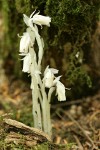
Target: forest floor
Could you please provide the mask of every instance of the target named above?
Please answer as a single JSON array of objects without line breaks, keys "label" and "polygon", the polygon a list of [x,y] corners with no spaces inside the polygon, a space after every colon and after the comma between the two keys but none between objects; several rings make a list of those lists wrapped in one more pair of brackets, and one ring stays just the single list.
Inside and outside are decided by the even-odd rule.
[{"label": "forest floor", "polygon": [[[27,140],[27,138],[20,142],[18,134],[20,134],[20,130],[13,131],[13,137],[8,136],[10,132],[9,125],[7,126],[8,130],[7,131],[4,122],[5,119],[13,119],[17,121],[21,122],[28,126],[32,127],[33,126],[32,111],[32,103],[31,92],[29,83],[26,83],[21,80],[17,79],[13,76],[9,76],[7,77],[4,72],[5,71],[1,69],[0,78],[0,150],[26,150],[30,149],[37,150],[70,150],[99,150],[100,148],[100,91],[99,91],[93,96],[91,96],[85,97],[81,99],[68,101],[68,99],[65,103],[61,103],[53,104],[51,107],[51,114],[53,130],[53,142],[29,142],[29,141],[31,134]],[[16,139],[17,136],[17,141]]]}]

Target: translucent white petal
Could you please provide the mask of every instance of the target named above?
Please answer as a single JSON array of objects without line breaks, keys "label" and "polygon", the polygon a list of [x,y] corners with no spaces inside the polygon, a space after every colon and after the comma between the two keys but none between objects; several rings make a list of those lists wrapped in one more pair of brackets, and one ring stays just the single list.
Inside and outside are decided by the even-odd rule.
[{"label": "translucent white petal", "polygon": [[31,62],[31,57],[29,52],[24,58],[23,61],[23,70],[21,71],[26,72],[28,72],[29,74],[30,70]]},{"label": "translucent white petal", "polygon": [[29,26],[29,19],[30,19],[27,15],[23,14],[23,19],[26,25]]},{"label": "translucent white petal", "polygon": [[26,25],[30,27],[33,27],[32,21],[31,18],[30,19],[27,15],[23,14],[23,19]]},{"label": "translucent white petal", "polygon": [[58,96],[58,100],[61,101],[65,101],[66,99],[65,91],[65,87],[59,80],[56,85],[57,89],[56,88],[57,92],[56,90]]},{"label": "translucent white petal", "polygon": [[[56,83],[60,79],[61,76],[60,76],[59,77],[55,79],[55,77],[54,74],[57,74],[58,73],[58,70],[53,68],[49,68],[49,66],[46,67],[45,71],[44,71],[44,80],[45,80],[45,86],[49,88],[55,85]],[[54,79],[55,79],[55,80]]]},{"label": "translucent white petal", "polygon": [[44,73],[44,77],[45,75],[48,71],[48,70],[52,70],[50,71],[54,74],[56,74],[60,71],[58,70],[53,68],[49,68],[49,65],[48,65],[45,70]]},{"label": "translucent white petal", "polygon": [[49,88],[53,86],[54,75],[49,68],[44,77],[45,87]]},{"label": "translucent white petal", "polygon": [[28,49],[31,41],[29,34],[30,33],[25,32],[22,37],[20,41],[20,50],[18,50],[22,53],[28,53]]},{"label": "translucent white petal", "polygon": [[57,76],[53,82],[54,85],[60,80],[61,76],[58,76],[58,78]]},{"label": "translucent white petal", "polygon": [[50,68],[53,74],[58,74],[59,70],[52,68]]},{"label": "translucent white petal", "polygon": [[31,19],[34,14],[35,14],[36,10],[33,12],[32,13],[30,16]]},{"label": "translucent white petal", "polygon": [[45,70],[44,73],[44,77],[48,71],[49,67],[49,65],[48,65]]},{"label": "translucent white petal", "polygon": [[36,14],[35,14],[32,19],[33,23],[37,24],[41,26],[42,25],[50,26],[51,18],[48,16],[44,16]]},{"label": "translucent white petal", "polygon": [[34,15],[35,11],[29,16],[31,17],[26,16],[28,15],[23,14],[24,18],[23,19],[26,25],[30,27],[33,27],[33,23],[34,23],[41,26],[43,25],[50,26],[51,18],[49,16],[45,16],[39,15],[39,12]]}]

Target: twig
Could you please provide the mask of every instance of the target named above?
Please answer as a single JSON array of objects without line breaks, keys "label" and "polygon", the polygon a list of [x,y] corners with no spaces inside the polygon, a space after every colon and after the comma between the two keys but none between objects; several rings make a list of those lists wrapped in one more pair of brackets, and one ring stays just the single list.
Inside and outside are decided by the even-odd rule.
[{"label": "twig", "polygon": [[71,115],[66,112],[65,113],[69,118],[69,119],[73,121],[83,133],[88,140],[93,146],[93,148],[97,149],[97,148],[94,143],[92,139],[89,137],[81,126]]},{"label": "twig", "polygon": [[83,100],[79,99],[77,100],[70,101],[66,103],[66,102],[59,103],[51,106],[52,109],[54,109],[58,107],[61,107],[59,108],[64,107],[65,107],[70,105],[83,103],[87,100],[85,99],[81,99]]},{"label": "twig", "polygon": [[92,126],[92,122],[94,118],[95,116],[96,118],[96,114],[97,116],[100,112],[100,110],[98,110],[94,112],[90,117],[88,121],[89,125],[93,132],[95,132],[95,128]]},{"label": "twig", "polygon": [[78,143],[79,149],[80,150],[84,150],[82,145],[79,140],[77,136],[74,135],[74,137],[76,141],[77,145]]},{"label": "twig", "polygon": [[90,122],[92,119],[93,121],[93,119],[96,115],[100,113],[100,110],[98,110],[94,112],[91,116],[88,122]]}]

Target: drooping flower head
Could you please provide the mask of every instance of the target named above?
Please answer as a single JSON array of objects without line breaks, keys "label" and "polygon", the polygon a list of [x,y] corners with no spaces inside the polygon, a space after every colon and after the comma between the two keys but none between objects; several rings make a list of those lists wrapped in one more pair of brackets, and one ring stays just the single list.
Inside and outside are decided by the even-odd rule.
[{"label": "drooping flower head", "polygon": [[28,32],[23,33],[23,36],[21,37],[20,44],[20,48],[19,52],[22,53],[28,53],[28,49],[31,42],[30,36]]},{"label": "drooping flower head", "polygon": [[24,18],[24,23],[25,21],[26,25],[32,27],[33,25],[33,23],[41,26],[43,25],[50,26],[51,18],[48,16],[39,15],[39,12],[35,14],[34,15],[35,11],[34,11],[30,16],[29,18],[27,15],[23,14]]},{"label": "drooping flower head", "polygon": [[38,13],[34,15],[32,19],[33,23],[34,23],[41,26],[41,25],[45,25],[49,27],[50,26],[51,18],[47,16],[38,15],[40,14]]},{"label": "drooping flower head", "polygon": [[29,52],[23,59],[23,70],[21,71],[25,72],[30,73],[31,60],[31,56]]},{"label": "drooping flower head", "polygon": [[21,36],[20,44],[20,48],[19,52],[22,53],[26,53],[24,54],[28,53],[29,47],[33,46],[34,44],[35,39],[35,35],[33,31],[32,31],[30,27],[28,29],[27,27],[27,32],[24,32],[22,38]]},{"label": "drooping flower head", "polygon": [[45,87],[50,88],[54,86],[55,88],[56,86],[56,95],[58,95],[58,101],[65,101],[66,99],[65,90],[65,86],[59,81],[61,77],[62,76],[55,77],[55,74],[59,73],[58,72],[58,70],[53,68],[49,68],[49,66],[47,66],[47,68],[45,70],[44,75],[44,79]]},{"label": "drooping flower head", "polygon": [[44,77],[45,87],[49,88],[53,86],[55,84],[53,83],[55,76],[53,75],[58,73],[58,70],[57,69],[49,68],[49,66],[47,66],[46,70],[45,68]]},{"label": "drooping flower head", "polygon": [[59,81],[57,81],[56,86],[56,93],[58,96],[58,101],[66,101],[65,88],[65,86]]}]

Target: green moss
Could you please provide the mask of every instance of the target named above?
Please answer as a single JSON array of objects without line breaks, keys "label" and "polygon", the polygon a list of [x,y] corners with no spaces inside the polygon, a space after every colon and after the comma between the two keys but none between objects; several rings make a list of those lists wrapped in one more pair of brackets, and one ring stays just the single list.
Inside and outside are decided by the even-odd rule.
[{"label": "green moss", "polygon": [[24,13],[30,15],[31,12],[30,11],[31,6],[30,1],[31,0],[15,0],[15,5],[18,12],[18,13],[22,13],[23,14]]},{"label": "green moss", "polygon": [[[46,142],[41,144],[37,144],[36,146],[29,147],[25,145],[23,144],[25,143],[21,144],[7,143],[6,143],[3,138],[2,140],[1,138],[0,143],[1,150],[12,149],[13,150],[17,149],[18,150],[71,150],[73,146],[74,145],[76,144],[71,143],[67,145],[57,145],[50,143]],[[2,137],[4,138],[6,136]]]},{"label": "green moss", "polygon": [[[10,9],[8,4],[7,1],[3,1],[1,2],[2,6],[1,4],[2,7],[1,8],[3,16],[3,20],[4,24],[3,27],[4,25],[4,32],[7,33],[8,33],[9,27],[9,15]],[[10,38],[9,40],[8,36],[5,36],[4,40],[1,42],[3,42],[2,45],[4,46],[5,45],[5,47],[9,47],[7,46],[10,45]],[[2,51],[0,52],[3,58],[7,56],[8,54],[8,52],[6,51]],[[6,43],[6,45],[4,44]]]},{"label": "green moss", "polygon": [[[83,90],[84,85],[86,88],[87,84],[90,88],[92,86],[91,81],[86,70],[82,67],[89,55],[90,54],[91,40],[92,35],[95,30],[96,26],[96,21],[98,20],[99,14],[100,1],[98,2],[99,1],[90,0],[92,1],[74,0],[66,0],[58,1],[60,0],[55,1],[51,0],[48,0],[46,3],[46,12],[52,19],[52,24],[53,28],[51,27],[52,32],[51,32],[49,41],[50,46],[54,48],[53,49],[61,51],[63,56],[63,48],[66,43],[66,42],[70,42],[72,47],[70,52],[67,57],[66,55],[68,66],[66,69],[66,77],[68,82],[69,80],[71,86],[76,89],[76,92],[82,89],[81,94]],[[81,58],[76,59],[75,55],[78,51],[81,55],[82,54],[82,61],[83,62],[79,63],[79,59]],[[78,87],[75,86],[76,82],[78,85]],[[52,34],[53,32],[53,35],[51,35]]]},{"label": "green moss", "polygon": [[[71,44],[74,44],[78,39],[80,43],[81,42],[83,41],[86,42],[84,40],[86,37],[88,41],[91,33],[92,27],[95,23],[94,21],[94,17],[97,11],[95,12],[97,5],[95,6],[91,0],[91,3],[87,1],[86,2],[82,0],[65,0],[61,1],[57,0],[58,1],[48,0],[46,4],[46,12],[50,17],[51,15],[52,20],[52,24],[57,28],[56,31],[56,37],[58,37],[60,41],[63,35],[66,35],[65,40],[66,42],[69,38],[69,40],[74,43]],[[54,35],[54,39],[52,39],[52,41],[56,40]],[[56,41],[55,43],[57,44]]]}]

